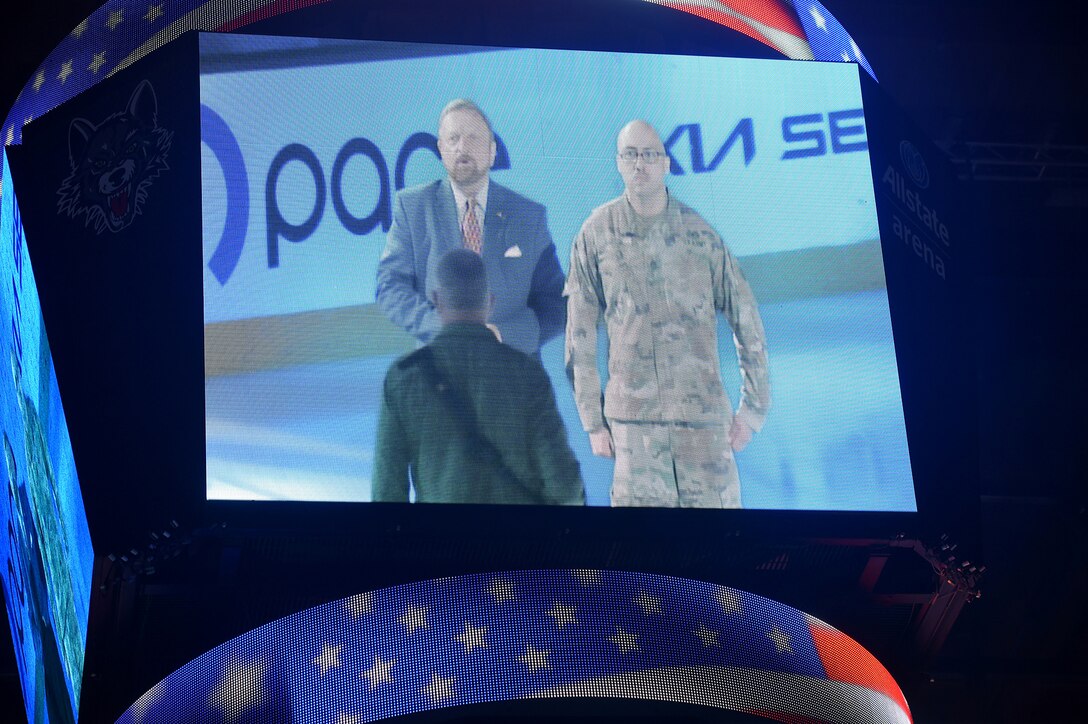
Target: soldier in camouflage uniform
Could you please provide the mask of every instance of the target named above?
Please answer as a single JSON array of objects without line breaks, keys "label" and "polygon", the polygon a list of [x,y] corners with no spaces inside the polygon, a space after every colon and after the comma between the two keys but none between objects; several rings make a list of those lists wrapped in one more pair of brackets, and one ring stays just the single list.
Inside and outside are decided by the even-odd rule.
[{"label": "soldier in camouflage uniform", "polygon": [[[762,427],[770,402],[764,332],[756,301],[737,263],[717,233],[696,212],[668,194],[664,181],[670,163],[658,133],[645,121],[632,121],[621,130],[617,140],[617,166],[625,184],[625,194],[593,211],[574,241],[565,294],[568,299],[566,359],[579,413],[595,454],[616,459],[611,495],[614,506],[655,506],[740,507],[739,481],[733,456]],[[735,416],[721,380],[716,315],[721,310],[732,328],[742,376],[741,402]],[[597,331],[602,315],[607,330],[609,378],[602,403],[597,361]]]}]

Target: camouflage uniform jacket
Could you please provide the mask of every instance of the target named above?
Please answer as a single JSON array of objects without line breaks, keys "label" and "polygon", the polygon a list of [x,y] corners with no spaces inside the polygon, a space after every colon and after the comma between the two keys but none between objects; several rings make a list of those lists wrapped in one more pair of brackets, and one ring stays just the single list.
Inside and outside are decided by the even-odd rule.
[{"label": "camouflage uniform jacket", "polygon": [[[716,423],[731,417],[730,401],[722,385],[718,352],[716,312],[721,311],[732,328],[742,376],[740,412],[755,431],[761,429],[770,401],[763,327],[754,296],[737,263],[717,233],[691,208],[670,197],[665,210],[656,217],[641,217],[622,196],[596,209],[583,225],[572,246],[570,270],[564,292],[568,299],[566,359],[582,424],[588,432],[604,427],[604,418],[648,422]],[[608,337],[608,380],[602,412],[600,379],[597,366],[597,333],[602,314]]]}]

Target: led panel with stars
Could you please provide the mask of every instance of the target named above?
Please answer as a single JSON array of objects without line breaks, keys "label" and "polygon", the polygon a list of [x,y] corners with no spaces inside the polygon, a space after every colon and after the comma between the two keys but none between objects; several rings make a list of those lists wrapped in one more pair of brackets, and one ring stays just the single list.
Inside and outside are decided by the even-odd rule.
[{"label": "led panel with stars", "polygon": [[514,701],[585,700],[642,700],[697,705],[722,715],[730,712],[783,721],[910,724],[910,709],[893,677],[867,650],[834,628],[790,606],[726,586],[660,575],[594,570],[503,571],[438,579],[358,594],[285,617],[222,644],[174,672],[141,697],[118,720],[118,724],[163,721],[330,722],[359,724],[445,708]]}]

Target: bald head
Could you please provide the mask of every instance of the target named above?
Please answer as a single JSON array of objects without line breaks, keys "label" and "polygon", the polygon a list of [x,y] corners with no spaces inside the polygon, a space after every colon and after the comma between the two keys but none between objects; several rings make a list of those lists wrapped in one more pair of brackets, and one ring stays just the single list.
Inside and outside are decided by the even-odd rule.
[{"label": "bald head", "polygon": [[625,147],[634,147],[641,148],[648,145],[652,145],[664,152],[664,146],[655,128],[645,120],[635,119],[627,123],[620,131],[617,137],[617,152],[622,152]]}]

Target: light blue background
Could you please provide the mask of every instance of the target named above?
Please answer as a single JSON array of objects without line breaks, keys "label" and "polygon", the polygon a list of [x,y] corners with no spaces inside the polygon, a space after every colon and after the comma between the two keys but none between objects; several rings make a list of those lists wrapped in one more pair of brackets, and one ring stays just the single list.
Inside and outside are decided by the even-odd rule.
[{"label": "light blue background", "polygon": [[[678,125],[699,123],[708,164],[740,120],[752,118],[757,153],[748,167],[738,142],[714,172],[694,174],[687,137],[673,147],[675,159],[688,173],[668,179],[672,191],[711,222],[737,256],[870,241],[878,237],[873,188],[867,153],[859,152],[781,161],[784,150],[806,146],[783,142],[782,118],[805,114],[824,114],[823,131],[827,135],[827,112],[862,108],[856,67],[844,64],[523,49],[364,62],[382,43],[358,43],[361,62],[201,75],[201,102],[226,121],[243,152],[250,198],[246,240],[238,267],[224,286],[205,268],[205,322],[373,303],[377,264],[386,237],[380,228],[359,238],[342,226],[331,205],[329,177],[338,151],[355,136],[370,139],[381,149],[391,175],[403,142],[416,132],[436,133],[439,111],[451,98],[470,97],[484,109],[509,151],[512,168],[494,172],[493,179],[545,205],[561,261],[566,264],[572,239],[592,209],[623,191],[615,165],[615,135],[631,118],[646,118],[667,138]],[[323,219],[311,238],[297,244],[280,239],[280,266],[268,269],[265,182],[274,155],[291,142],[309,147],[319,159],[327,182]],[[223,170],[206,143],[201,158],[205,261],[217,247],[226,220],[226,183]],[[285,166],[275,187],[279,207],[285,220],[301,225],[315,206],[315,186],[310,172],[298,161]],[[367,216],[378,198],[378,175],[370,161],[357,157],[346,165],[343,188],[346,207],[357,217]],[[445,176],[435,155],[422,151],[413,154],[406,170],[407,187]]]},{"label": "light blue background", "polygon": [[[571,240],[590,211],[623,191],[615,164],[615,134],[630,118],[646,118],[667,138],[678,125],[700,124],[707,163],[742,118],[753,118],[756,153],[748,166],[738,142],[714,171],[695,175],[686,137],[671,148],[685,174],[668,177],[671,192],[708,218],[743,264],[746,257],[875,242],[878,236],[868,153],[853,152],[782,161],[783,151],[811,144],[783,142],[783,117],[819,113],[826,138],[828,112],[862,108],[856,67],[840,64],[537,50],[499,50],[368,62],[369,57],[391,52],[387,45],[358,44],[358,62],[208,74],[201,77],[202,102],[225,119],[243,150],[250,191],[249,233],[238,268],[223,286],[205,269],[205,323],[372,303],[377,259],[386,239],[380,229],[362,238],[346,232],[327,201],[323,221],[313,236],[301,243],[280,242],[280,268],[267,269],[264,186],[271,158],[289,142],[313,148],[328,176],[338,151],[351,137],[364,136],[381,146],[391,174],[402,142],[417,131],[435,132],[439,111],[450,98],[469,96],[483,107],[510,152],[511,169],[493,172],[493,179],[545,204],[562,265],[568,263]],[[886,292],[869,287],[830,296],[813,294],[826,270],[814,269],[798,296],[760,304],[768,339],[774,405],[765,428],[739,457],[744,507],[781,509],[915,510],[915,504]],[[379,387],[392,355],[297,366],[207,379],[209,498],[368,500]],[[607,506],[612,462],[591,456],[563,369],[562,340],[553,340],[540,351],[587,483],[589,503]],[[205,258],[211,257],[226,219],[224,172],[207,146],[203,158]],[[314,207],[314,184],[300,163],[287,166],[276,188],[284,218],[300,224]],[[344,199],[356,217],[368,214],[377,194],[372,166],[359,160],[348,165]],[[736,402],[740,383],[730,331],[722,323],[719,338],[727,391]],[[417,151],[408,167],[407,186],[440,178],[445,172],[432,154]],[[229,36],[240,55],[253,39]]]}]

